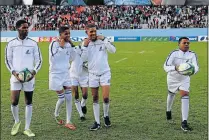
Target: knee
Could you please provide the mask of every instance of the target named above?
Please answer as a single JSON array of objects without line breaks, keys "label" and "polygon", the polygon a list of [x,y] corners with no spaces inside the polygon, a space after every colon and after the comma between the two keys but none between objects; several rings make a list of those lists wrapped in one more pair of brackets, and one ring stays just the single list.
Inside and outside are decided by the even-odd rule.
[{"label": "knee", "polygon": [[75,92],[75,98],[76,100],[79,99],[79,93],[77,92]]},{"label": "knee", "polygon": [[109,98],[108,97],[103,99],[104,103],[109,103]]},{"label": "knee", "polygon": [[86,91],[84,94],[83,92],[83,99],[87,99],[88,97],[88,95]]},{"label": "knee", "polygon": [[94,103],[98,103],[98,94],[97,94],[93,96],[93,101]]},{"label": "knee", "polygon": [[[72,90],[73,95],[74,93],[75,100],[79,99],[79,93],[77,87],[74,87],[73,85]],[[68,90],[70,90],[69,88]]]},{"label": "knee", "polygon": [[28,99],[25,101],[26,105],[31,105],[32,103],[32,99]]},{"label": "knee", "polygon": [[31,105],[32,103],[33,91],[27,92],[25,90],[25,104],[27,105]]},{"label": "knee", "polygon": [[184,92],[180,91],[180,94],[182,98],[185,97],[189,97],[189,92]]},{"label": "knee", "polygon": [[181,98],[184,99],[189,98],[189,94],[185,93],[187,94],[181,94]]},{"label": "knee", "polygon": [[11,101],[12,106],[17,106],[18,105],[18,101],[19,100],[15,99]]}]

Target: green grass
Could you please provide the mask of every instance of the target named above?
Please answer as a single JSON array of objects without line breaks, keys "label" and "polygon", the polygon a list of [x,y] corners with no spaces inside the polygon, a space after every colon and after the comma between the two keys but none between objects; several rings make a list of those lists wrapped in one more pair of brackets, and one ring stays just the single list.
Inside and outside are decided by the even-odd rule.
[{"label": "green grass", "polygon": [[[100,140],[125,140],[129,139],[134,140],[206,140],[208,136],[207,109],[207,43],[191,43],[191,49],[197,53],[199,61],[200,69],[199,73],[191,78],[190,110],[189,121],[190,125],[194,130],[185,134],[180,128],[181,120],[181,104],[179,94],[175,99],[173,109],[173,115],[174,123],[172,124],[167,123],[165,116],[167,92],[166,78],[166,74],[163,69],[163,65],[166,58],[171,51],[176,48],[177,43],[167,42],[132,42],[124,43],[115,43],[117,50],[116,54],[109,54],[109,63],[112,71],[110,112],[111,115],[112,127],[108,129],[105,128],[103,124],[102,112],[102,106],[100,106],[101,121],[103,128],[95,132],[90,132],[87,128],[93,124],[92,97],[90,93],[87,104],[88,110],[86,122],[80,122],[78,114],[73,103],[73,112],[72,119],[77,127],[77,131],[71,131],[57,125],[52,116],[57,98],[56,94],[52,91],[48,91],[48,47],[49,43],[39,43],[42,53],[44,62],[42,68],[39,72],[36,79],[36,87],[34,95],[33,108],[33,116],[31,126],[31,130],[37,134],[35,139],[42,140],[54,140],[61,139],[65,140],[69,139],[76,140],[93,140],[91,139]],[[4,64],[4,48],[6,44],[2,42],[1,47],[1,77],[1,124],[1,140],[18,139],[27,139],[27,137],[22,134],[24,127],[24,94],[21,94],[20,103],[20,117],[22,124],[20,129],[21,133],[14,137],[10,136],[10,132],[13,124],[13,120],[10,109],[10,102],[9,79],[10,75]],[[65,118],[65,108],[64,105],[61,114]],[[115,62],[124,58],[128,58],[117,63]],[[101,99],[99,103],[103,103]]]}]

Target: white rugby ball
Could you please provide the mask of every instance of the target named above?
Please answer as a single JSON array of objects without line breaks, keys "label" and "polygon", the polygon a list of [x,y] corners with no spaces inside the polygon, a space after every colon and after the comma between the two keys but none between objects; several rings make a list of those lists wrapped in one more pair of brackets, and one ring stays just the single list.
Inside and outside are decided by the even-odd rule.
[{"label": "white rugby ball", "polygon": [[22,71],[18,73],[18,78],[22,81],[24,81],[25,73],[26,72]]},{"label": "white rugby ball", "polygon": [[190,63],[183,63],[179,65],[178,70],[179,74],[191,76],[189,75],[193,75],[195,71],[194,67],[195,66]]},{"label": "white rugby ball", "polygon": [[32,76],[31,72],[26,68],[27,69],[23,69],[25,70],[19,72],[18,75],[19,79],[24,82],[28,82],[28,81]]}]

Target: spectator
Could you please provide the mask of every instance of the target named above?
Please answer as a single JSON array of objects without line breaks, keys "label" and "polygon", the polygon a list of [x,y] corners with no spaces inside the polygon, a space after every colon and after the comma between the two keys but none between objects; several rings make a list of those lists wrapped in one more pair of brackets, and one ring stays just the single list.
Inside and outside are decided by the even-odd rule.
[{"label": "spectator", "polygon": [[14,25],[18,19],[23,19],[27,20],[30,24],[30,30],[56,30],[62,25],[69,24],[72,30],[84,30],[86,25],[89,23],[94,23],[98,29],[137,29],[146,28],[155,29],[178,28],[207,28],[207,20],[208,10],[207,6],[145,6],[141,6],[137,5],[133,6],[106,6],[102,5],[86,6],[25,6],[19,5],[21,6],[0,6],[0,10],[1,14],[0,20],[1,30],[15,30]]}]

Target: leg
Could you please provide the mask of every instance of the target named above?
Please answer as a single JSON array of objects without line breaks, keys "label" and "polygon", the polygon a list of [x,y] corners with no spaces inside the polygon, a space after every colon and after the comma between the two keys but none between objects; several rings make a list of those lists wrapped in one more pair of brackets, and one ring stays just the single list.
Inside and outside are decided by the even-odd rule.
[{"label": "leg", "polygon": [[168,90],[167,103],[167,111],[166,112],[167,120],[171,120],[172,118],[171,110],[172,108],[173,102],[175,97],[175,93],[173,93],[169,91]]},{"label": "leg", "polygon": [[189,92],[181,90],[180,89],[181,100],[181,104],[182,118],[182,125],[181,127],[183,131],[187,131],[191,129],[189,127],[187,123],[187,122],[189,111]]},{"label": "leg", "polygon": [[34,137],[35,135],[36,134],[32,133],[30,129],[29,130],[32,116],[32,105],[33,91],[26,91],[24,92],[25,94],[25,102],[26,106],[25,111],[25,120],[26,118],[25,123],[25,131],[23,133],[28,136],[30,137]]},{"label": "leg", "polygon": [[111,126],[111,123],[109,119],[109,100],[110,86],[108,85],[104,85],[106,86],[102,86],[102,90],[103,100],[103,108],[104,114],[105,126]]},{"label": "leg", "polygon": [[91,131],[98,130],[100,127],[100,107],[98,102],[99,98],[99,92],[98,94],[99,86],[99,79],[100,77],[93,74],[89,73],[89,86],[91,89],[92,94],[93,98],[93,109],[95,121],[93,125],[90,129]]},{"label": "leg", "polygon": [[103,102],[104,116],[105,117],[109,116],[109,96],[110,86],[108,85],[106,86],[102,86],[102,92],[103,98]]},{"label": "leg", "polygon": [[86,101],[88,97],[88,87],[81,87],[82,92],[82,96],[81,105],[82,111],[85,115],[87,113],[86,102]]},{"label": "leg", "polygon": [[54,113],[56,122],[61,125],[62,124],[64,124],[63,118],[62,120],[59,116],[59,114],[60,110],[62,105],[63,105],[65,100],[64,91],[62,90],[58,90],[60,91],[56,91],[58,98],[55,109],[55,112]]},{"label": "leg", "polygon": [[81,88],[82,94],[82,98],[81,103],[82,111],[85,115],[87,112],[86,103],[88,95],[88,83],[89,79],[88,74],[85,70],[83,71],[85,74],[85,76],[81,76],[79,79],[79,84]]},{"label": "leg", "polygon": [[166,117],[166,119],[170,122],[171,119],[172,121],[172,113],[171,109],[172,111],[172,107],[175,97],[176,94],[179,90],[179,86],[182,84],[178,82],[180,81],[174,81],[172,78],[168,77],[167,78],[167,85],[168,89],[167,102]]},{"label": "leg", "polygon": [[62,120],[59,116],[59,113],[61,109],[61,107],[64,103],[65,100],[63,88],[63,80],[62,76],[64,75],[60,74],[51,74],[50,72],[49,77],[49,89],[56,92],[58,97],[58,100],[57,100],[54,114],[56,123],[60,125],[60,124],[64,124],[63,118]]},{"label": "leg", "polygon": [[72,111],[72,96],[71,87],[65,86],[64,87],[65,92],[66,106],[66,114],[67,118],[66,121],[66,125],[65,126],[70,129],[73,130],[77,129],[76,128],[72,123],[71,121]]},{"label": "leg", "polygon": [[78,86],[72,86],[72,92],[75,96],[75,100],[78,100],[79,99],[79,95]]},{"label": "leg", "polygon": [[103,97],[103,106],[104,116],[105,126],[107,127],[111,126],[111,123],[109,117],[109,100],[110,88],[110,84],[111,74],[112,73],[108,72],[103,75],[101,77],[102,93]]},{"label": "leg", "polygon": [[190,81],[188,81],[184,83],[179,87],[179,89],[181,97],[181,103],[182,119],[182,123],[181,127],[183,131],[188,131],[192,129],[188,126],[188,124],[187,123],[189,111],[189,95]]},{"label": "leg", "polygon": [[98,94],[99,87],[95,88],[91,88],[93,99],[93,108],[95,120],[99,125],[100,123],[100,118],[99,120],[100,116],[99,118],[100,110],[98,101],[99,99],[99,92]]},{"label": "leg", "polygon": [[20,94],[20,90],[11,90],[11,110],[13,115],[14,121],[15,119],[15,124],[13,126],[11,133],[11,135],[16,135],[18,132],[21,122],[19,120],[19,109],[18,105]]},{"label": "leg", "polygon": [[19,110],[18,106],[20,94],[20,90],[14,90],[12,91],[11,92],[11,109],[13,116],[13,117],[15,121],[15,123],[18,123],[19,121]]},{"label": "leg", "polygon": [[33,91],[27,91],[23,92],[25,93],[25,102],[26,106],[25,111],[25,120],[26,118],[25,126],[25,130],[28,130],[30,126],[32,115],[32,103]]},{"label": "leg", "polygon": [[189,107],[189,92],[181,90],[180,91],[182,106],[182,121],[183,121],[188,119]]},{"label": "leg", "polygon": [[95,121],[94,125],[89,129],[91,130],[98,130],[100,127],[100,107],[98,102],[99,98],[99,92],[98,94],[99,87],[95,87],[97,88],[91,88],[93,99],[93,109]]},{"label": "leg", "polygon": [[81,104],[79,100],[79,97],[78,86],[72,86],[72,91],[75,96],[75,105],[78,112],[80,116],[81,120],[84,120],[84,115],[81,108]]}]

